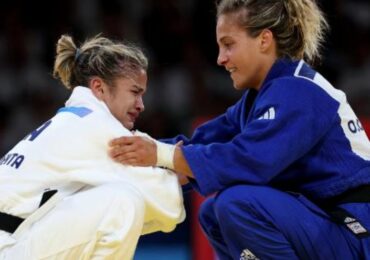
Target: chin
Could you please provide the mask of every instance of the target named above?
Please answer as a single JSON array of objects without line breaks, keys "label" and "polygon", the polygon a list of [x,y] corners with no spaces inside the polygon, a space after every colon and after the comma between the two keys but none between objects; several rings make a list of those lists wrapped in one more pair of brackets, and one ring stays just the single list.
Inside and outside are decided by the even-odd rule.
[{"label": "chin", "polygon": [[127,122],[123,123],[123,126],[129,130],[132,130],[134,127],[134,123],[132,122]]},{"label": "chin", "polygon": [[244,79],[244,82],[239,76],[239,78],[237,77],[233,78],[232,76],[233,86],[236,90],[243,90],[249,88],[247,87],[248,83],[247,85]]},{"label": "chin", "polygon": [[249,88],[243,84],[241,84],[236,82],[235,81],[233,85],[236,90],[243,90]]}]

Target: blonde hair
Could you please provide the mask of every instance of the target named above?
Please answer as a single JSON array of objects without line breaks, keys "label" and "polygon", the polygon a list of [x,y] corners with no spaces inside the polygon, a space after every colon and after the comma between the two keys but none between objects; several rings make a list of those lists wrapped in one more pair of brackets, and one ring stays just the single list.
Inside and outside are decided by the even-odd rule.
[{"label": "blonde hair", "polygon": [[320,54],[319,50],[324,40],[325,33],[329,28],[328,24],[323,14],[314,0],[221,0],[217,6],[217,17],[223,14],[235,13],[238,17],[239,24],[246,29],[250,36],[257,37],[263,29],[267,29],[271,30],[277,44],[278,57],[288,57],[294,59],[305,59],[311,63],[320,58]]},{"label": "blonde hair", "polygon": [[53,73],[53,77],[60,79],[64,86],[68,89],[72,89],[77,86],[88,86],[89,81],[92,76],[98,76],[108,83],[112,83],[112,81],[118,77],[129,77],[142,69],[147,70],[148,62],[146,57],[140,49],[134,46],[129,46],[122,43],[119,43],[98,35],[88,40],[78,49],[71,36],[66,35],[62,35],[58,41],[56,48],[56,54]]}]

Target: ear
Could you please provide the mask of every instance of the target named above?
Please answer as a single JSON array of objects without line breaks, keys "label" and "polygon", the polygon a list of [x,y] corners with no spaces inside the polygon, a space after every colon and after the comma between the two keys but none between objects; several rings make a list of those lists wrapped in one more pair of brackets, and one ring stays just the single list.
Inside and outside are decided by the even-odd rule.
[{"label": "ear", "polygon": [[99,77],[92,77],[89,83],[89,87],[97,99],[102,100],[104,99],[105,89],[104,81]]},{"label": "ear", "polygon": [[275,42],[273,34],[270,29],[264,29],[260,34],[260,48],[261,52],[265,53],[274,49],[275,49]]}]

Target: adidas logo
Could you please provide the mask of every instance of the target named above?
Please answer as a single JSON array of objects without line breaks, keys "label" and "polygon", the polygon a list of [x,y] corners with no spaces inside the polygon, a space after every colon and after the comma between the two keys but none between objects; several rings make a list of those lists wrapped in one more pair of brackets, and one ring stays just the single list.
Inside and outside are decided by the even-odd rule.
[{"label": "adidas logo", "polygon": [[261,260],[255,256],[250,250],[246,249],[244,249],[241,254],[240,257],[240,259],[238,260]]},{"label": "adidas logo", "polygon": [[357,220],[355,219],[350,217],[346,217],[344,221],[344,223],[349,223],[354,222]]},{"label": "adidas logo", "polygon": [[275,111],[274,107],[270,107],[262,116],[257,119],[260,120],[271,120],[275,119]]}]

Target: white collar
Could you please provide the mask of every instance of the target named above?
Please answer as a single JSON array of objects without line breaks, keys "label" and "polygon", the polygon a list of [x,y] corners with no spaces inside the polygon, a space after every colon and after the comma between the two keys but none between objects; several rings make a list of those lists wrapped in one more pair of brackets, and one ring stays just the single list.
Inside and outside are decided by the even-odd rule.
[{"label": "white collar", "polygon": [[102,101],[97,99],[90,89],[86,87],[80,86],[76,86],[73,90],[71,95],[67,101],[66,100],[65,106],[79,106],[88,107],[94,110],[98,110],[103,111],[107,113],[112,116],[113,116],[110,111],[106,104]]}]

